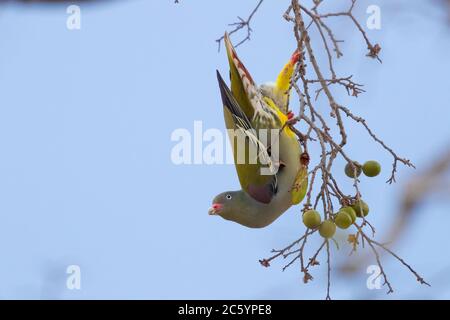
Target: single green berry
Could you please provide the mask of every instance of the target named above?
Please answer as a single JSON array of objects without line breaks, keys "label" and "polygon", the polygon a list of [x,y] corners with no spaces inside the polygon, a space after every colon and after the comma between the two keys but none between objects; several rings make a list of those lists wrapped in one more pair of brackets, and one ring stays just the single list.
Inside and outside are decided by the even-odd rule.
[{"label": "single green berry", "polygon": [[346,229],[352,225],[352,218],[348,213],[344,211],[341,211],[337,213],[337,214],[334,221],[337,226],[338,227],[342,229]]},{"label": "single green berry", "polygon": [[324,220],[326,221],[323,221],[319,228],[319,234],[323,237],[327,239],[332,238],[334,235],[336,231],[336,225],[333,221],[329,220]]},{"label": "single green berry", "polygon": [[307,210],[303,215],[303,222],[305,226],[311,229],[317,228],[321,223],[321,218],[320,213],[314,210]]},{"label": "single green berry", "polygon": [[364,163],[362,169],[365,175],[369,177],[374,177],[378,175],[381,171],[381,165],[376,161],[371,160]]},{"label": "single green berry", "polygon": [[367,216],[369,212],[369,208],[367,204],[362,200],[357,200],[352,207],[354,210],[357,216],[358,217]]},{"label": "single green berry", "polygon": [[345,212],[351,217],[352,221],[353,224],[355,222],[357,217],[356,214],[355,210],[351,207],[347,206],[346,207],[342,207],[339,211],[341,212],[341,211]]},{"label": "single green berry", "polygon": [[[353,164],[349,163],[345,166],[345,173],[348,177],[352,178],[359,177],[362,171],[361,166],[358,162],[354,161]],[[356,177],[355,174],[355,168],[356,170]]]}]

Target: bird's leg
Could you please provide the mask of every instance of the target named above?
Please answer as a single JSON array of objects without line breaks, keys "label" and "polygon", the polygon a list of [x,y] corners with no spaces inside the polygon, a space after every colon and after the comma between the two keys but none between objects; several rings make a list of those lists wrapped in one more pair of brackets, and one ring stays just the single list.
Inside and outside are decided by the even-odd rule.
[{"label": "bird's leg", "polygon": [[295,115],[292,111],[288,111],[287,116],[288,120],[286,121],[286,125],[287,125],[291,127],[296,124],[299,120],[299,118],[297,117],[295,117]]},{"label": "bird's leg", "polygon": [[287,116],[288,120],[290,120],[294,117],[294,113],[292,111],[288,111]]},{"label": "bird's leg", "polygon": [[294,117],[292,118],[287,120],[285,124],[286,125],[297,135],[301,143],[306,143],[307,139],[307,137],[297,129],[293,126],[300,120],[296,117]]}]

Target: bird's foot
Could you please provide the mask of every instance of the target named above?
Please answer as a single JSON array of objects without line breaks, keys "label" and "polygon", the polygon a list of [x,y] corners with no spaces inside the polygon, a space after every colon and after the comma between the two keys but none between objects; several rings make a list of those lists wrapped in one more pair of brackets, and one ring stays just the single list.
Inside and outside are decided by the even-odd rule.
[{"label": "bird's foot", "polygon": [[294,113],[291,111],[290,110],[287,114],[288,121],[289,120],[290,120],[294,117]]}]

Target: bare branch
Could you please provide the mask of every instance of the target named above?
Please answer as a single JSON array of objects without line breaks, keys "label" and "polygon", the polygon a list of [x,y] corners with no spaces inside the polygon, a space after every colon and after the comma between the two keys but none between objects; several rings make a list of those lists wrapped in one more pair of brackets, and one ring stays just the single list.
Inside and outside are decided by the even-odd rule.
[{"label": "bare branch", "polygon": [[[253,31],[250,25],[252,19],[260,7],[264,0],[259,0],[259,1],[248,17],[248,18],[244,20],[244,19],[238,16],[238,21],[230,24],[228,25],[235,27],[230,31],[228,33],[230,36],[235,33],[244,28],[246,28],[246,35],[244,39],[243,39],[234,46],[237,47],[249,40],[252,32]],[[225,36],[221,36],[221,37],[215,40],[218,44],[218,50],[220,51],[221,42],[223,41],[224,37]]]}]

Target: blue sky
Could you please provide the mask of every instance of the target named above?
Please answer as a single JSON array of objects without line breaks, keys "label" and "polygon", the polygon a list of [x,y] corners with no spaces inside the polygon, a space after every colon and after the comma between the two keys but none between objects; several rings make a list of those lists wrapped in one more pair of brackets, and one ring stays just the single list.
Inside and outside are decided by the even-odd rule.
[{"label": "blue sky", "polygon": [[[224,128],[221,104],[215,76],[216,68],[226,75],[227,63],[224,52],[218,52],[215,41],[238,15],[245,16],[257,1],[187,1],[175,6],[172,1],[129,0],[100,5],[81,5],[82,21],[81,30],[69,31],[66,27],[66,5],[43,6],[2,4],[0,8],[0,148],[0,298],[59,298],[64,299],[97,298],[167,298],[322,299],[325,295],[325,260],[313,274],[315,280],[307,285],[302,284],[298,265],[281,273],[281,262],[265,270],[257,260],[266,257],[271,249],[283,247],[304,231],[297,208],[292,208],[272,225],[262,230],[252,230],[206,214],[213,196],[221,191],[238,188],[238,181],[232,165],[174,165],[171,161],[171,133],[178,128],[193,130],[194,121],[202,120],[204,128]],[[366,119],[375,131],[398,152],[412,159],[420,172],[450,141],[448,82],[450,38],[444,10],[436,5],[425,5],[419,1],[399,1],[395,7],[387,1],[360,1],[357,16],[364,19],[368,4],[378,3],[382,10],[382,30],[368,32],[370,37],[381,44],[383,65],[365,57],[365,44],[350,24],[336,21],[336,32],[347,41],[342,45],[345,55],[336,68],[365,84],[366,93],[355,100],[336,90],[336,97]],[[408,230],[394,246],[395,250],[436,286],[429,288],[419,286],[405,268],[386,255],[385,264],[396,291],[392,298],[450,298],[448,241],[448,207],[440,203],[428,203],[423,206]],[[238,52],[258,82],[272,81],[295,47],[291,26],[281,18],[288,1],[266,1],[254,19],[252,40],[239,48]],[[389,175],[386,169],[381,178],[363,181],[363,192],[371,207],[371,217],[381,239],[394,220],[402,186],[415,171],[400,167],[397,186],[383,183]],[[383,291],[367,291],[364,265],[350,278],[334,270],[331,295],[335,298],[385,298]],[[356,160],[378,159],[387,169],[391,160],[360,128],[349,123],[350,137],[349,151]],[[67,265],[81,266],[81,290],[68,290],[65,286]],[[348,259],[348,246],[332,252],[335,266]],[[339,168],[345,164],[340,160],[334,172],[341,181],[347,181]],[[310,245],[320,245],[317,238]]]}]

